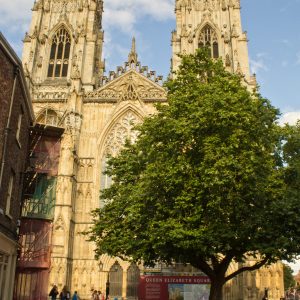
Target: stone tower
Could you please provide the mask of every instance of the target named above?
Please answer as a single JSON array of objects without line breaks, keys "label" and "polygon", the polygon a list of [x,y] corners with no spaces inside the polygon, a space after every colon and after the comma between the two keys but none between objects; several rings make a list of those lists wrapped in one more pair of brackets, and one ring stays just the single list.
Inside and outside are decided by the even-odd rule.
[{"label": "stone tower", "polygon": [[78,93],[81,89],[90,90],[97,84],[103,73],[104,65],[101,60],[103,40],[102,22],[103,0],[38,0],[34,2],[32,18],[29,33],[25,34],[24,43],[23,56],[22,58],[25,69],[29,74],[34,85],[49,86],[53,85],[57,86],[72,85]]},{"label": "stone tower", "polygon": [[176,14],[176,29],[172,34],[172,45],[173,51],[172,66],[172,70],[176,71],[180,63],[180,59],[177,54],[189,54],[194,53],[196,49],[203,47],[209,47],[213,58],[222,58],[226,67],[229,71],[236,72],[243,74],[246,82],[250,85],[256,85],[255,78],[250,75],[249,66],[248,49],[247,45],[248,41],[246,32],[242,31],[240,7],[240,0],[176,0],[175,12]]},{"label": "stone tower", "polygon": [[[80,241],[74,239],[75,231],[79,232],[77,224],[84,221],[76,219],[77,177],[80,163],[79,152],[80,135],[84,112],[83,93],[96,89],[103,78],[104,64],[101,59],[103,40],[102,22],[103,0],[35,0],[32,10],[32,19],[29,31],[25,36],[22,61],[30,90],[37,122],[52,126],[64,128],[64,134],[61,143],[61,149],[59,167],[56,186],[56,201],[53,219],[53,230],[52,234],[50,284],[57,284],[60,291],[65,284],[74,290],[73,281],[73,268],[74,256],[73,249],[79,246]],[[82,281],[88,289],[86,273],[91,271],[86,269]],[[89,211],[98,206],[87,203]],[[93,250],[89,249],[89,260]],[[80,234],[81,240],[85,239]]]}]

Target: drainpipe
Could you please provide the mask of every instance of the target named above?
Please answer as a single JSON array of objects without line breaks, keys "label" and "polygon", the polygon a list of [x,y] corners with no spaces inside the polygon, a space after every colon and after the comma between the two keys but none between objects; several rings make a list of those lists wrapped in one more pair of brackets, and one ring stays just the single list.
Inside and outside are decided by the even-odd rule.
[{"label": "drainpipe", "polygon": [[17,78],[20,72],[19,67],[15,67],[14,74],[14,79],[12,92],[10,100],[10,105],[7,123],[5,130],[4,137],[3,150],[1,166],[0,173],[0,191],[2,187],[2,185],[4,169],[6,162],[6,157],[7,147],[9,132],[11,131],[10,124],[13,106],[15,93]]}]

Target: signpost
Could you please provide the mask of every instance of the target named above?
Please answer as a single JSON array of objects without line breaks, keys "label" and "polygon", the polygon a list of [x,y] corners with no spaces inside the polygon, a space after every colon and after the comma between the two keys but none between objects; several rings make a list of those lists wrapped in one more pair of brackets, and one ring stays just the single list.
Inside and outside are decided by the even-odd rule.
[{"label": "signpost", "polygon": [[140,277],[139,292],[139,300],[193,300],[191,299],[207,300],[209,299],[210,281],[208,277],[204,276],[173,276],[145,275]]}]

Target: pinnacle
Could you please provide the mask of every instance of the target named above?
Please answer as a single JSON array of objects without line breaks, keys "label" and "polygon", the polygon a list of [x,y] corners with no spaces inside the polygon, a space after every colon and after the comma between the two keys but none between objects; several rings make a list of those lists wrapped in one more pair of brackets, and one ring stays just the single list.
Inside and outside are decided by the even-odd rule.
[{"label": "pinnacle", "polygon": [[138,56],[136,52],[136,41],[134,36],[132,39],[132,43],[131,50],[128,56],[128,63],[131,64],[136,64],[138,59]]}]

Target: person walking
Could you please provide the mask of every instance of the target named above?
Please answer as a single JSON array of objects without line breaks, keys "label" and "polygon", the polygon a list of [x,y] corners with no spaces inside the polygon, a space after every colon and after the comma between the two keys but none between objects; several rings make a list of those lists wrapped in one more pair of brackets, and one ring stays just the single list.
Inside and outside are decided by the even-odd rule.
[{"label": "person walking", "polygon": [[70,292],[68,290],[66,286],[64,286],[63,289],[60,294],[60,300],[70,300],[71,296],[70,297]]},{"label": "person walking", "polygon": [[59,293],[56,285],[54,285],[49,294],[49,295],[51,298],[51,300],[56,300],[57,298],[57,296]]},{"label": "person walking", "polygon": [[75,291],[73,295],[71,300],[80,300],[79,296],[78,295],[77,291]]},{"label": "person walking", "polygon": [[99,300],[99,298],[97,290],[94,290],[92,294],[92,298],[90,299],[95,300]]}]

